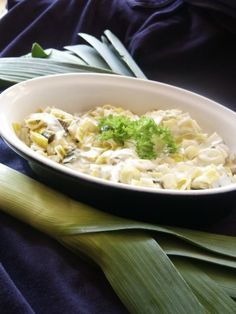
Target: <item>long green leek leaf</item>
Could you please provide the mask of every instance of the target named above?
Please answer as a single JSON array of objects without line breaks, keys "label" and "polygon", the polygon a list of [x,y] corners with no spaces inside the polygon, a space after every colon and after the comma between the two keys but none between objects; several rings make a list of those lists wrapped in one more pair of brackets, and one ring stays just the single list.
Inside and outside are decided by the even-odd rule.
[{"label": "long green leek leaf", "polygon": [[201,248],[194,246],[175,237],[171,236],[171,237],[166,234],[157,234],[156,239],[160,245],[169,256],[179,256],[186,257],[192,259],[205,261],[211,263],[225,266],[229,267],[234,268],[236,269],[236,259],[232,257],[221,256],[223,255],[210,252]]},{"label": "long green leek leaf", "polygon": [[231,268],[211,264],[204,262],[198,262],[194,261],[194,265],[195,265],[203,271],[213,280],[222,288],[223,288],[228,295],[235,299],[236,299],[236,273],[234,269],[229,269]]},{"label": "long green leek leaf", "polygon": [[78,35],[88,42],[91,46],[93,46],[95,50],[99,53],[104,60],[110,67],[114,72],[119,74],[122,75],[129,76],[133,76],[132,72],[127,68],[124,64],[109,48],[96,38],[90,35],[83,33],[79,33]]},{"label": "long green leek leaf", "polygon": [[213,252],[217,252],[221,254],[231,256],[235,258],[236,256],[236,237],[233,237],[216,234],[203,232],[201,231],[185,229],[174,227],[168,227],[170,226],[166,227],[170,233],[170,234],[175,235],[182,239],[186,240],[187,242],[194,243],[198,246],[209,250]]},{"label": "long green leek leaf", "polygon": [[110,31],[109,30],[105,30],[104,33],[106,37],[111,44],[118,55],[127,65],[130,69],[135,75],[137,77],[146,79],[147,78],[140,68],[139,67],[134,61],[128,51],[118,38]]},{"label": "long green leek leaf", "polygon": [[74,63],[80,65],[87,65],[82,59],[77,56],[76,56],[72,53],[68,51],[62,51],[55,49],[46,49],[45,51],[46,53],[50,53],[48,59],[51,60],[64,63]]},{"label": "long green leek leaf", "polygon": [[98,67],[106,69],[111,70],[111,69],[108,65],[97,52],[93,47],[86,45],[73,45],[71,46],[65,46],[64,48],[72,52],[83,60],[87,64],[94,67]]},{"label": "long green leek leaf", "polygon": [[[7,87],[13,84],[17,83],[40,76],[47,75],[64,73],[93,72],[98,73],[119,74],[129,76],[134,76],[142,78],[147,78],[129,54],[117,37],[110,32],[106,30],[106,37],[102,36],[106,43],[100,41],[96,38],[90,35],[82,33],[78,34],[91,45],[78,45],[66,46],[64,51],[53,49],[44,49],[37,43],[33,44],[31,53],[20,57],[13,58],[0,58],[0,87]],[[124,57],[122,54],[124,51]]]},{"label": "long green leek leaf", "polygon": [[[38,43],[34,43],[32,46],[31,53],[25,54],[27,55],[22,56],[22,58],[44,58],[64,63],[64,62],[69,63],[73,63],[81,65],[86,65],[87,63],[85,62],[78,56],[71,51],[67,50],[66,51],[62,51],[57,49],[49,48],[51,49],[43,49]],[[96,65],[92,65],[90,66],[98,67],[100,67]]]},{"label": "long green leek leaf", "polygon": [[[88,206],[79,203],[51,189],[47,188],[41,184],[3,165],[0,165],[0,192],[1,206],[6,212],[44,232],[49,234],[60,242],[66,243],[67,239],[85,239],[85,247],[88,248],[88,244],[86,241],[90,241],[88,236],[94,235],[101,237],[109,235],[112,236],[111,243],[114,243],[114,234],[128,234],[132,235],[136,234],[140,237],[144,236],[143,232],[152,230],[164,232],[167,228],[134,222],[107,214],[96,210]],[[94,252],[98,252],[104,258],[104,253],[101,247],[106,247],[103,240],[100,246],[94,247],[85,255],[95,260]],[[108,273],[113,271],[115,264],[111,268],[105,269],[100,259],[95,261],[102,267],[108,278],[110,278]],[[227,244],[233,242],[231,237],[223,237],[221,244]],[[134,308],[129,297],[128,300],[123,301],[129,309]],[[71,244],[69,248],[75,250],[76,246],[72,240],[69,240]],[[121,298],[127,292],[117,292]],[[154,308],[160,303],[158,295]],[[78,249],[83,251],[81,241]],[[180,233],[188,232],[183,229],[179,229]],[[188,301],[194,302],[190,295]],[[208,234],[205,233],[203,237],[207,238]],[[200,307],[195,313],[201,312]],[[113,287],[118,291],[120,287]],[[154,256],[152,251],[149,256]],[[158,266],[153,261],[155,268]],[[114,280],[118,285],[119,280]],[[134,289],[134,287],[129,286],[129,289]],[[121,250],[121,257],[124,255]],[[142,267],[143,272],[147,271]],[[141,229],[137,231],[131,229]],[[106,256],[105,260],[110,259]],[[148,237],[153,241],[152,237]],[[146,260],[145,263],[150,264]],[[129,242],[127,239],[127,246]],[[132,242],[132,236],[130,240]]]},{"label": "long green leek leaf", "polygon": [[4,80],[12,84],[20,82],[29,79],[37,77],[42,76],[53,74],[66,73],[70,72],[72,73],[89,72],[104,73],[111,74],[115,74],[114,72],[104,69],[92,67],[91,66],[66,62],[60,62],[48,59],[32,58],[18,58],[13,57],[9,58],[0,58],[0,80]]},{"label": "long green leek leaf", "polygon": [[218,285],[206,274],[200,269],[194,265],[190,262],[182,258],[173,258],[172,260],[177,268],[180,272],[186,281],[193,290],[196,295],[201,303],[202,303],[209,314],[213,313],[216,314],[223,314],[221,313],[234,314],[236,311],[236,304],[219,285]]},{"label": "long green leek leaf", "polygon": [[[63,237],[61,242],[67,247],[71,247],[74,252],[78,250],[99,264],[117,294],[131,313],[187,313],[204,313],[204,310],[191,291],[184,283],[178,273],[173,269],[173,265],[155,241],[149,236],[139,232],[106,232],[86,234],[78,236],[71,236]],[[127,305],[127,295],[129,299],[129,303]]]},{"label": "long green leek leaf", "polygon": [[[196,313],[204,313],[204,309],[191,290],[176,270],[164,252],[152,238],[141,231],[96,232],[80,233],[74,235],[67,232],[72,223],[76,224],[78,220],[87,222],[86,216],[92,218],[88,207],[69,198],[5,166],[0,165],[0,190],[1,208],[9,214],[50,235],[74,251],[82,252],[88,257],[92,258],[103,270],[114,289],[131,313],[177,313],[189,314],[192,310]],[[99,211],[93,210],[94,215]]]}]

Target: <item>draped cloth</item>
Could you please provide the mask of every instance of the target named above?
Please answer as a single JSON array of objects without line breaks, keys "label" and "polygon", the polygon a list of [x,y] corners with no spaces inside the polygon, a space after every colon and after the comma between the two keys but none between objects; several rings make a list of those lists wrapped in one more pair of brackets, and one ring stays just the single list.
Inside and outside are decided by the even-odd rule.
[{"label": "draped cloth", "polygon": [[[236,90],[235,86],[236,66],[236,5],[235,0],[71,0],[8,0],[8,12],[0,21],[0,57],[19,56],[29,52],[33,43],[37,42],[45,48],[56,48],[61,49],[65,46],[84,42],[76,33],[83,32],[99,37],[105,29],[109,29],[118,36],[128,49],[133,57],[150,79],[176,85],[200,93],[236,110]],[[48,237],[7,215],[0,213],[0,312],[13,314],[38,313],[68,313],[92,313],[128,313],[125,309],[100,270],[72,254]],[[37,179],[25,161],[8,148],[4,142],[0,139],[0,162]],[[219,221],[202,227],[202,230],[225,234],[236,235],[236,209]]]}]

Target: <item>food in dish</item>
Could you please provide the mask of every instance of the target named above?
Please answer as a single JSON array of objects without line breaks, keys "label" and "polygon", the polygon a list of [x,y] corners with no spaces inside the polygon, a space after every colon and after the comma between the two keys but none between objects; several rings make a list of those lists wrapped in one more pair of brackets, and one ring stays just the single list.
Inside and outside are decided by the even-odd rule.
[{"label": "food in dish", "polygon": [[189,113],[175,109],[150,111],[141,116],[123,108],[110,105],[103,105],[84,113],[71,114],[54,107],[48,107],[25,118],[22,124],[14,123],[15,132],[22,141],[36,152],[77,171],[103,179],[132,185],[150,187],[158,189],[190,190],[197,189],[209,189],[228,185],[236,182],[236,166],[235,157],[217,133],[209,134],[205,133]]}]

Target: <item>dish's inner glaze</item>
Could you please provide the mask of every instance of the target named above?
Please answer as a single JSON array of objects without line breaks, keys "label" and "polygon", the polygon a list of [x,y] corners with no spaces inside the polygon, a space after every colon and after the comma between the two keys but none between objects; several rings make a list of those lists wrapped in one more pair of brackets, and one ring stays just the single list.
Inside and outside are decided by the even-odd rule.
[{"label": "dish's inner glaze", "polygon": [[224,143],[222,138],[216,133],[206,134],[197,123],[189,114],[176,109],[166,110],[151,110],[141,117],[128,110],[108,105],[103,105],[85,113],[71,114],[56,108],[49,107],[39,112],[30,114],[22,124],[14,123],[14,128],[19,138],[35,151],[55,161],[80,172],[115,182],[119,182],[139,186],[152,187],[156,189],[174,189],[179,190],[206,189],[224,186],[236,182],[236,164],[234,155]]}]

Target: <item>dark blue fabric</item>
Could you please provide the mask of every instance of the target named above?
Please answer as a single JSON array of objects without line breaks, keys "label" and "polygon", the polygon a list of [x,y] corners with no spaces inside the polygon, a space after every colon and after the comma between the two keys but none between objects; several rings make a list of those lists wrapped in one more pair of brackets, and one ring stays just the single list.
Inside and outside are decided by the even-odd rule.
[{"label": "dark blue fabric", "polygon": [[[86,32],[99,37],[105,29],[110,29],[122,40],[137,61],[150,78],[183,87],[210,97],[236,110],[236,90],[235,86],[236,68],[235,60],[236,52],[236,7],[235,0],[127,0],[21,0],[10,0],[8,4],[9,13],[0,20],[0,56],[18,56],[29,51],[33,42],[37,41],[45,48],[52,47],[60,49],[64,46],[83,42],[77,35],[78,32]],[[24,224],[0,212],[0,313],[9,314],[41,313],[45,314],[62,313],[126,313],[125,309],[111,288],[101,271],[82,259],[74,256],[53,240]],[[0,140],[0,162],[37,179],[26,162],[7,147],[5,143]],[[214,224],[202,227],[202,230],[232,235],[236,235],[236,209],[231,214]]]}]

